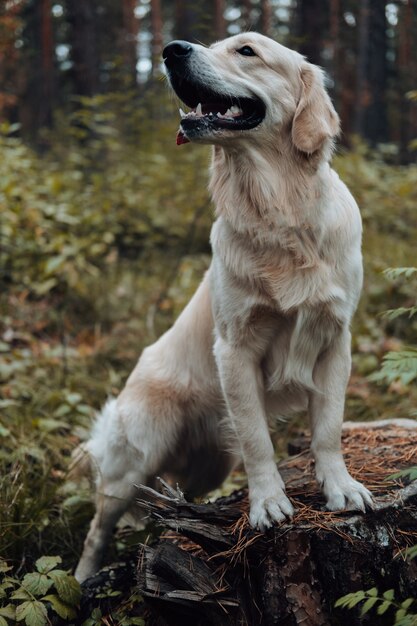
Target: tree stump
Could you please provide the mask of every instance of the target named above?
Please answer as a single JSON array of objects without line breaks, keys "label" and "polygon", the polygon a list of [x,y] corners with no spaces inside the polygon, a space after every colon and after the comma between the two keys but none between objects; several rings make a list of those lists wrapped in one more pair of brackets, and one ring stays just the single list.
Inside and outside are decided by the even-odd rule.
[{"label": "tree stump", "polygon": [[150,517],[167,529],[155,545],[141,546],[138,569],[139,590],[152,609],[152,625],[208,626],[217,625],[280,626],[388,625],[393,623],[392,611],[378,617],[375,611],[361,618],[359,609],[349,610],[334,607],[335,601],[349,592],[376,587],[382,592],[392,587],[399,600],[417,596],[417,561],[404,558],[405,548],[417,543],[417,480],[408,484],[390,476],[400,470],[417,464],[417,431],[404,424],[386,423],[376,428],[362,426],[343,430],[343,448],[349,471],[372,491],[375,498],[375,509],[364,514],[353,512],[332,513],[324,510],[324,501],[313,477],[313,462],[306,447],[309,438],[301,437],[293,448],[299,452],[278,465],[297,512],[293,519],[262,534],[249,527],[247,491],[243,490],[212,503],[198,504],[187,502],[180,491],[165,485],[162,494],[146,487],[140,487],[140,503],[149,513]]}]

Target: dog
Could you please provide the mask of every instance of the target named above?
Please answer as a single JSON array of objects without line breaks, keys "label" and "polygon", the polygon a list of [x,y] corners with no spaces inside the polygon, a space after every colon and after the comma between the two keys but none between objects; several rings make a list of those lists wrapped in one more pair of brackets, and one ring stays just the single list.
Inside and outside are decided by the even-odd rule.
[{"label": "dog", "polygon": [[269,428],[271,420],[305,409],[309,412],[316,477],[330,510],[372,508],[371,493],[349,475],[340,449],[345,393],[351,367],[350,324],[360,296],[362,283],[361,218],[355,200],[329,164],[340,122],[325,88],[323,72],[299,54],[256,32],[232,36],[207,48],[184,41],[172,41],[163,52],[169,81],[178,98],[191,110],[181,113],[177,144],[192,142],[213,144],[210,189],[217,216],[211,231],[212,263],[195,294],[171,329],[143,352],[119,397],[107,402],[85,447],[97,470],[96,510],[75,575],[80,582],[98,571],[102,553],[116,523],[134,502],[136,484],[152,484],[155,477],[169,471],[187,494],[202,495],[220,484],[241,459],[248,477],[251,526],[262,531],[291,517],[294,511],[276,466]]}]

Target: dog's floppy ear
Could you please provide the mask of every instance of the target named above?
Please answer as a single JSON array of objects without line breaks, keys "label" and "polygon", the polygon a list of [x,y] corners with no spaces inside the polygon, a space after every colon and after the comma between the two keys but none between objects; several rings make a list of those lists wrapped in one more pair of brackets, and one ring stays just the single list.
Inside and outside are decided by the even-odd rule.
[{"label": "dog's floppy ear", "polygon": [[301,69],[302,93],[294,117],[292,127],[292,140],[294,144],[300,151],[311,154],[318,150],[326,139],[332,139],[339,133],[340,125],[339,118],[326,91],[324,84],[324,74],[319,68],[306,62]]}]

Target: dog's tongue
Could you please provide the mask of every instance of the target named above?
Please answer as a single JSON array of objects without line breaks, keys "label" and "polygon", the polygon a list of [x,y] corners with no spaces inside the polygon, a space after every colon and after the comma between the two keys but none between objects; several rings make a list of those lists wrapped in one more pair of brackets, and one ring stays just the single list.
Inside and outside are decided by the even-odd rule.
[{"label": "dog's tongue", "polygon": [[179,129],[176,138],[176,144],[179,145],[184,144],[190,142],[190,141],[185,135],[181,129]]}]

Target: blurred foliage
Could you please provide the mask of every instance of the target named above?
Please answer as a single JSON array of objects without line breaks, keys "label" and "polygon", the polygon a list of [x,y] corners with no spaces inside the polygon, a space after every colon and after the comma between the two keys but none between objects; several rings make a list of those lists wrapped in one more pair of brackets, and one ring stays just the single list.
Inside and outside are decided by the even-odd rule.
[{"label": "blurred foliage", "polygon": [[[92,511],[89,480],[74,484],[67,474],[71,451],[86,437],[93,415],[109,394],[117,394],[143,347],[167,329],[189,299],[210,261],[208,240],[212,211],[206,189],[209,149],[197,145],[175,146],[175,131],[178,120],[162,83],[149,89],[140,105],[130,93],[79,99],[79,108],[70,119],[57,117],[54,134],[44,133],[44,144],[50,148],[40,156],[16,137],[14,126],[1,126],[0,197],[0,477],[0,553],[22,576],[34,570],[36,561],[43,554],[60,554],[65,568],[74,567]],[[349,419],[401,417],[415,414],[417,395],[415,380],[397,378],[376,384],[369,380],[387,351],[400,352],[406,344],[415,344],[416,318],[405,315],[381,316],[386,309],[411,308],[416,305],[414,282],[399,273],[388,282],[382,272],[389,266],[411,267],[415,262],[417,183],[417,166],[391,166],[389,146],[375,154],[358,142],[353,151],[336,155],[335,167],[358,201],[364,218],[365,287],[353,330],[353,372],[348,392],[346,414]],[[278,453],[283,455],[286,442],[300,422],[293,422],[290,427],[278,427]],[[109,560],[130,549],[121,534],[107,555]],[[219,494],[240,484],[241,477],[235,476]],[[106,616],[97,613],[92,623],[102,623]]]},{"label": "blurred foliage", "polygon": [[[406,387],[417,379],[417,347],[409,346],[408,348],[395,351],[390,351],[384,355],[381,369],[369,376],[369,380],[376,381],[383,381],[389,384],[398,382]],[[404,316],[409,320],[413,318],[417,313],[416,297],[414,294],[413,301],[413,305],[405,307],[402,306],[394,309],[390,309],[384,313],[384,317],[392,321]],[[409,280],[413,278],[417,272],[417,267],[402,267],[398,268],[389,268],[383,272],[391,281],[396,281],[404,279]],[[415,281],[411,281],[412,292],[416,294],[416,286]]]},{"label": "blurred foliage", "polygon": [[56,124],[59,131],[49,136],[45,130],[44,143],[50,143],[50,151],[41,158],[14,136],[15,127],[4,124],[0,129],[0,146],[3,156],[0,167],[1,239],[1,281],[11,287],[26,288],[32,295],[43,296],[54,290],[61,292],[71,290],[74,294],[89,298],[84,275],[97,278],[101,267],[116,254],[128,255],[148,247],[172,245],[190,237],[207,250],[207,231],[210,220],[209,203],[205,189],[206,185],[208,152],[202,149],[184,152],[181,159],[177,159],[174,130],[175,122],[169,114],[162,123],[149,115],[151,100],[166,109],[167,95],[162,85],[157,85],[145,98],[140,108],[131,93],[80,99],[80,108],[69,118],[61,117]]}]

